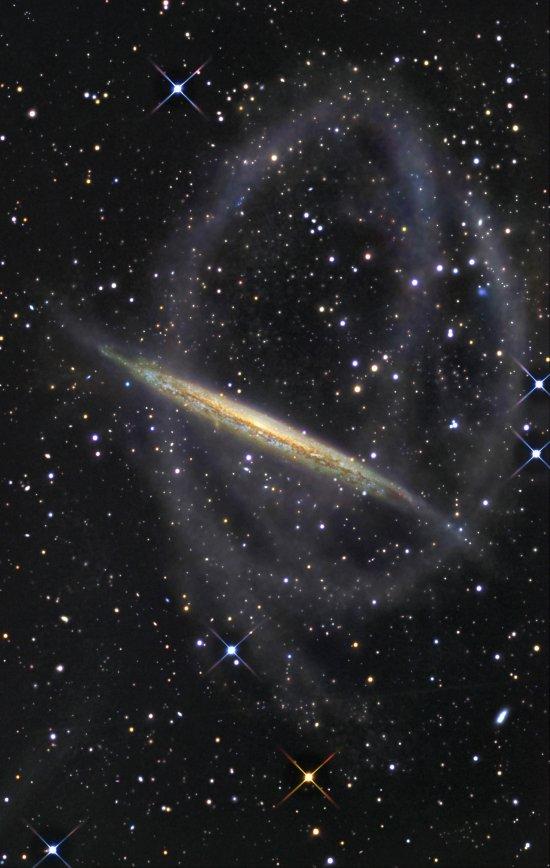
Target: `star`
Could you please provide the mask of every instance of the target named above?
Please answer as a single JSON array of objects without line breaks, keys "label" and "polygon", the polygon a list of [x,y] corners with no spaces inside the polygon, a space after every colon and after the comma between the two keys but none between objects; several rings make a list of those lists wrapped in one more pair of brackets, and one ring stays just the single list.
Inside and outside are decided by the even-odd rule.
[{"label": "star", "polygon": [[532,381],[532,385],[529,391],[517,402],[516,407],[520,404],[536,391],[543,391],[546,395],[550,395],[545,385],[546,381],[550,376],[549,374],[542,378],[535,377],[521,362],[517,362],[524,372]]},{"label": "star", "polygon": [[70,837],[80,828],[81,823],[75,827],[62,839],[56,843],[47,842],[37,830],[28,823],[27,826],[42,842],[46,848],[46,854],[32,867],[35,868],[46,860],[50,856],[56,856],[67,868],[71,867],[60,854],[59,849],[64,842]]},{"label": "star", "polygon": [[206,61],[190,74],[184,81],[177,83],[172,80],[163,69],[153,62],[155,68],[169,83],[172,89],[164,99],[154,108],[152,113],[155,113],[159,109],[174,96],[181,96],[200,114],[205,117],[204,113],[193,101],[185,91],[185,87],[189,81],[199,74],[208,62]]},{"label": "star", "polygon": [[539,460],[544,464],[547,469],[550,469],[550,465],[542,456],[543,451],[550,445],[550,441],[547,441],[541,448],[534,448],[520,435],[516,432],[514,432],[518,438],[527,448],[530,452],[530,456],[512,475],[512,477],[516,476],[523,469],[533,460]]},{"label": "star", "polygon": [[254,671],[238,652],[240,645],[250,637],[259,625],[256,625],[238,642],[234,644],[228,644],[214,629],[209,628],[212,633],[216,636],[225,647],[225,652],[221,658],[217,661],[208,669],[206,674],[208,674],[222,662],[227,657],[234,657],[234,664],[242,663],[252,674],[257,675]]},{"label": "star", "polygon": [[311,784],[316,787],[327,800],[336,807],[338,807],[336,803],[332,798],[315,780],[315,776],[319,770],[329,762],[336,754],[336,752],[331,753],[319,766],[312,771],[306,771],[298,764],[296,760],[287,753],[283,748],[279,748],[285,757],[300,771],[303,776],[302,780],[274,807],[278,807],[286,801],[303,786],[306,784]]}]

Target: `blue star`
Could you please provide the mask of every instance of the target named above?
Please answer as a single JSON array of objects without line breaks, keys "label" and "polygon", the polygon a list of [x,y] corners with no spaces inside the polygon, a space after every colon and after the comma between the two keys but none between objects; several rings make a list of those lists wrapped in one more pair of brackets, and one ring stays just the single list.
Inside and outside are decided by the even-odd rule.
[{"label": "blue star", "polygon": [[517,362],[527,376],[531,379],[532,383],[530,390],[517,402],[516,406],[520,404],[528,397],[536,391],[541,391],[548,395],[550,395],[545,385],[546,382],[550,376],[548,373],[544,378],[536,377],[521,364],[521,362]]},{"label": "blue star", "polygon": [[57,843],[52,843],[48,842],[42,837],[40,833],[29,824],[27,824],[28,828],[42,841],[46,848],[46,853],[32,868],[36,868],[50,856],[53,856],[60,860],[67,868],[70,868],[69,864],[60,854],[59,849],[64,842],[70,837],[80,828],[81,823],[75,827],[62,839]]},{"label": "blue star", "polygon": [[520,441],[526,446],[530,453],[530,457],[512,474],[512,477],[516,475],[529,464],[532,460],[540,460],[548,470],[550,466],[542,456],[543,451],[550,445],[550,441],[547,441],[541,448],[534,448],[520,435],[516,432],[514,432]]},{"label": "blue star", "polygon": [[154,113],[174,96],[181,96],[200,114],[205,117],[204,113],[191,99],[185,91],[185,87],[191,79],[200,74],[208,61],[206,61],[187,77],[184,81],[177,83],[170,78],[163,69],[162,69],[155,63],[152,64],[158,72],[168,81],[171,86],[171,90],[167,96],[156,106],[152,113]]},{"label": "blue star", "polygon": [[208,674],[222,662],[226,657],[230,657],[234,658],[234,664],[242,663],[252,674],[257,675],[254,671],[239,654],[239,647],[244,642],[252,635],[259,625],[255,625],[239,642],[232,644],[227,643],[214,629],[209,628],[213,634],[225,647],[225,652],[221,658],[212,665],[206,674]]}]

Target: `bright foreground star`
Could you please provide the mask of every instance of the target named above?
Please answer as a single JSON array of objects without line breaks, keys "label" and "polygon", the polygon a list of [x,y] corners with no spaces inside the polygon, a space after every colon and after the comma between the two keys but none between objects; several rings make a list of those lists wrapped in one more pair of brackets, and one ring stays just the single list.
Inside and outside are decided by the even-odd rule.
[{"label": "bright foreground star", "polygon": [[528,392],[522,396],[522,398],[517,402],[516,406],[520,404],[536,391],[543,391],[546,395],[550,395],[545,384],[550,376],[548,373],[544,378],[536,377],[520,362],[516,362],[530,379],[532,384]]},{"label": "bright foreground star", "polygon": [[234,644],[228,644],[214,629],[209,628],[212,633],[225,647],[225,652],[219,660],[218,660],[208,669],[206,674],[208,674],[222,662],[227,657],[233,657],[235,663],[241,662],[252,674],[257,675],[254,671],[244,659],[238,653],[240,645],[243,643],[252,635],[259,625],[256,625],[238,642]]},{"label": "bright foreground star", "polygon": [[512,477],[516,476],[522,470],[533,460],[538,460],[542,462],[548,470],[550,466],[542,455],[543,451],[550,445],[550,441],[547,441],[541,448],[533,448],[521,435],[516,432],[514,432],[520,441],[526,446],[530,453],[529,457],[512,475]]},{"label": "bright foreground star", "polygon": [[46,848],[46,854],[32,867],[35,868],[46,860],[48,857],[52,856],[58,859],[68,868],[70,868],[69,864],[62,856],[59,851],[62,844],[66,841],[80,828],[81,823],[75,827],[62,839],[56,843],[47,842],[37,830],[28,823],[27,826],[42,842]]},{"label": "bright foreground star", "polygon": [[170,83],[171,89],[167,96],[156,106],[152,113],[154,113],[173,97],[178,95],[183,97],[192,107],[204,117],[204,114],[198,106],[193,101],[185,91],[185,86],[196,76],[200,74],[208,61],[206,61],[189,75],[184,81],[176,83],[166,74],[166,72],[155,63],[152,64],[158,72]]},{"label": "bright foreground star", "polygon": [[277,807],[285,802],[305,784],[311,784],[332,804],[337,807],[336,803],[328,793],[316,782],[315,777],[318,771],[330,761],[336,755],[336,751],[326,757],[320,765],[312,771],[306,771],[298,764],[296,760],[292,757],[282,748],[280,748],[281,751],[291,764],[292,764],[299,770],[303,777],[302,780],[275,806]]}]

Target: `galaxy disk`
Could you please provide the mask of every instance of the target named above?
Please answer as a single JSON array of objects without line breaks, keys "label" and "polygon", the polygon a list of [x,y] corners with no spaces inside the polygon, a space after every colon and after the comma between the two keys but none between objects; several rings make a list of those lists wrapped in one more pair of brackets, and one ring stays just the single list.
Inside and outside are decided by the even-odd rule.
[{"label": "galaxy disk", "polygon": [[335,480],[363,494],[369,494],[391,503],[434,514],[432,509],[421,499],[368,466],[363,460],[349,456],[293,427],[243,404],[184,379],[174,376],[148,360],[127,358],[108,347],[101,347],[102,354],[131,373],[133,378],[146,384],[158,394],[180,406],[196,416],[210,422],[217,428],[222,427],[236,436],[258,444],[287,461],[329,476]]}]

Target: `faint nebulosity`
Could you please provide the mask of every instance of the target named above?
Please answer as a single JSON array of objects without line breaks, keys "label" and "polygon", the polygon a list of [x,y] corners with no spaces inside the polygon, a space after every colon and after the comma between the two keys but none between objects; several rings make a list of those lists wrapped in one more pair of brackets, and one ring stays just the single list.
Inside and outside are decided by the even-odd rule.
[{"label": "faint nebulosity", "polygon": [[0,254],[2,296],[4,545],[0,611],[3,710],[0,740],[0,864],[95,866],[371,866],[375,868],[541,868],[547,863],[547,507],[550,464],[546,236],[546,14],[542,4],[374,6],[357,0],[310,3],[159,2],[136,8],[107,3],[10,6],[2,23],[5,64],[0,131],[5,209]]}]

